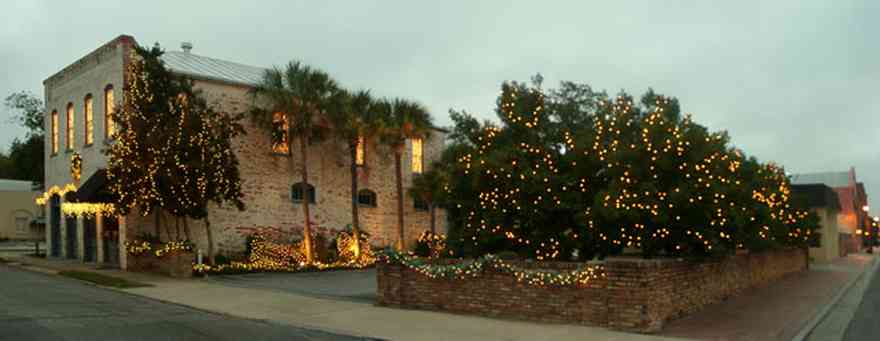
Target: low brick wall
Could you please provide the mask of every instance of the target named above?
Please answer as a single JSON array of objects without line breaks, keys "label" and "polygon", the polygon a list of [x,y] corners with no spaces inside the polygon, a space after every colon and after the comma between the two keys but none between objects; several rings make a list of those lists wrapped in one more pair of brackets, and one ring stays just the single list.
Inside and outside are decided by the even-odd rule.
[{"label": "low brick wall", "polygon": [[[722,259],[699,262],[671,259],[608,258],[604,263],[606,277],[594,279],[584,285],[540,287],[518,282],[513,275],[488,268],[478,277],[460,280],[431,279],[401,265],[377,262],[377,303],[381,305],[558,322],[573,322],[624,330],[649,333],[661,330],[667,321],[695,311],[751,288],[765,285],[784,276],[807,269],[808,258],[806,249],[791,249],[751,254],[744,253]],[[515,263],[516,266],[546,269],[571,270],[577,268],[578,263],[545,262],[541,263]]]},{"label": "low brick wall", "polygon": [[178,278],[188,278],[193,276],[193,264],[195,255],[191,252],[175,252],[161,257],[157,257],[151,253],[146,253],[136,256],[128,255],[128,266],[126,270],[136,272],[147,272],[158,273]]}]

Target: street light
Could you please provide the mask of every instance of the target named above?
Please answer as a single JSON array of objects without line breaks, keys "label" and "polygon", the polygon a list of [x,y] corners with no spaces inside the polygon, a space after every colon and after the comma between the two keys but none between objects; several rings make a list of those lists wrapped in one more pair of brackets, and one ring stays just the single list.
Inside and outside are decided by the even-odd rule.
[{"label": "street light", "polygon": [[870,209],[868,205],[864,205],[862,208],[863,211],[868,212]]}]

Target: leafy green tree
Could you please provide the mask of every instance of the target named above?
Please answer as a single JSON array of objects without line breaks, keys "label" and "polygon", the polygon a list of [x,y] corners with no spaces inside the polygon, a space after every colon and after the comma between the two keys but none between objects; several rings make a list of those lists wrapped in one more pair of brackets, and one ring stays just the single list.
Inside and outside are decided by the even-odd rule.
[{"label": "leafy green tree", "polygon": [[20,91],[7,96],[4,103],[7,108],[17,113],[13,116],[14,120],[19,122],[22,126],[28,129],[28,134],[41,135],[45,132],[45,128],[43,119],[45,112],[45,108],[42,100],[30,92],[24,91]]},{"label": "leafy green tree", "polygon": [[45,129],[43,121],[45,110],[42,100],[31,93],[24,91],[11,94],[5,98],[4,105],[7,109],[13,112],[12,119],[28,130],[25,139],[14,139],[5,158],[0,161],[0,177],[21,180],[28,180],[32,182],[39,188],[43,188],[44,164],[44,143]]},{"label": "leafy green tree", "polygon": [[[345,144],[349,156],[351,187],[351,198],[352,232],[355,240],[361,240],[358,207],[358,148],[361,143],[365,144],[362,150],[367,151],[366,146],[372,144],[381,130],[382,121],[373,109],[375,101],[367,90],[358,91],[353,94],[341,89],[332,98],[332,104],[327,112],[327,116],[332,128],[331,133],[333,137]],[[355,258],[360,257],[360,244],[356,242],[354,252]],[[366,158],[366,154],[361,156]]]},{"label": "leafy green tree", "polygon": [[[326,113],[332,104],[332,97],[339,88],[336,82],[325,72],[297,62],[290,62],[284,71],[277,68],[266,71],[261,82],[254,87],[251,92],[254,100],[251,110],[251,117],[254,122],[272,132],[273,142],[279,143],[286,139],[287,151],[293,151],[293,139],[299,140],[301,183],[308,183],[308,145],[322,136],[321,132],[325,129]],[[304,217],[304,246],[307,263],[314,262],[312,235],[308,200],[303,200],[302,205]],[[276,114],[281,114],[287,122],[286,134],[278,130],[286,124],[281,124]]]},{"label": "leafy green tree", "polygon": [[378,114],[382,115],[383,128],[379,137],[380,141],[392,151],[394,158],[397,201],[397,237],[396,246],[398,250],[405,250],[404,224],[404,213],[402,159],[407,140],[415,138],[422,139],[427,139],[431,137],[432,119],[426,108],[420,104],[415,102],[401,99],[396,99],[392,101],[384,100],[376,105]]},{"label": "leafy green tree", "polygon": [[435,210],[443,201],[445,192],[444,187],[448,180],[441,163],[435,162],[428,170],[420,174],[415,174],[412,179],[412,183],[409,192],[412,197],[418,198],[428,205],[430,217],[430,231],[436,234],[436,214]]}]

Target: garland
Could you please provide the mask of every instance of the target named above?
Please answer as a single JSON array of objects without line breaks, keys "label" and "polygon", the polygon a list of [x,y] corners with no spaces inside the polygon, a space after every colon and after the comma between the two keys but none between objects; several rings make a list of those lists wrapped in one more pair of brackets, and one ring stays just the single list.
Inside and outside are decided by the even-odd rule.
[{"label": "garland", "polygon": [[381,254],[379,260],[389,264],[400,264],[427,277],[434,279],[454,279],[458,280],[477,277],[482,274],[484,269],[491,268],[506,273],[512,273],[518,282],[536,286],[545,286],[549,285],[558,286],[583,285],[596,278],[605,277],[604,266],[600,265],[583,265],[574,270],[569,271],[537,270],[525,269],[505,262],[493,255],[488,254],[470,262],[463,262],[455,264],[441,265],[430,264],[422,258],[388,249]]},{"label": "garland", "polygon": [[192,243],[186,240],[180,241],[171,241],[164,243],[153,243],[146,241],[134,240],[132,241],[126,241],[125,244],[126,251],[129,255],[138,256],[148,253],[152,251],[152,254],[160,258],[167,255],[182,252],[192,252],[194,247]]}]

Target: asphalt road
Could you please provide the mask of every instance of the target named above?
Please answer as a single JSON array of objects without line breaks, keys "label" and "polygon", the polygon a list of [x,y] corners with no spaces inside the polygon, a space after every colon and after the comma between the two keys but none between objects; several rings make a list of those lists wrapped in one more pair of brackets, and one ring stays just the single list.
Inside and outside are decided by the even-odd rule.
[{"label": "asphalt road", "polygon": [[855,314],[848,327],[844,336],[844,340],[849,341],[873,341],[880,340],[880,274],[874,274],[874,275]]},{"label": "asphalt road", "polygon": [[197,310],[98,287],[63,277],[30,272],[0,265],[0,340],[250,340],[363,340],[358,338],[261,321],[235,318]]}]

